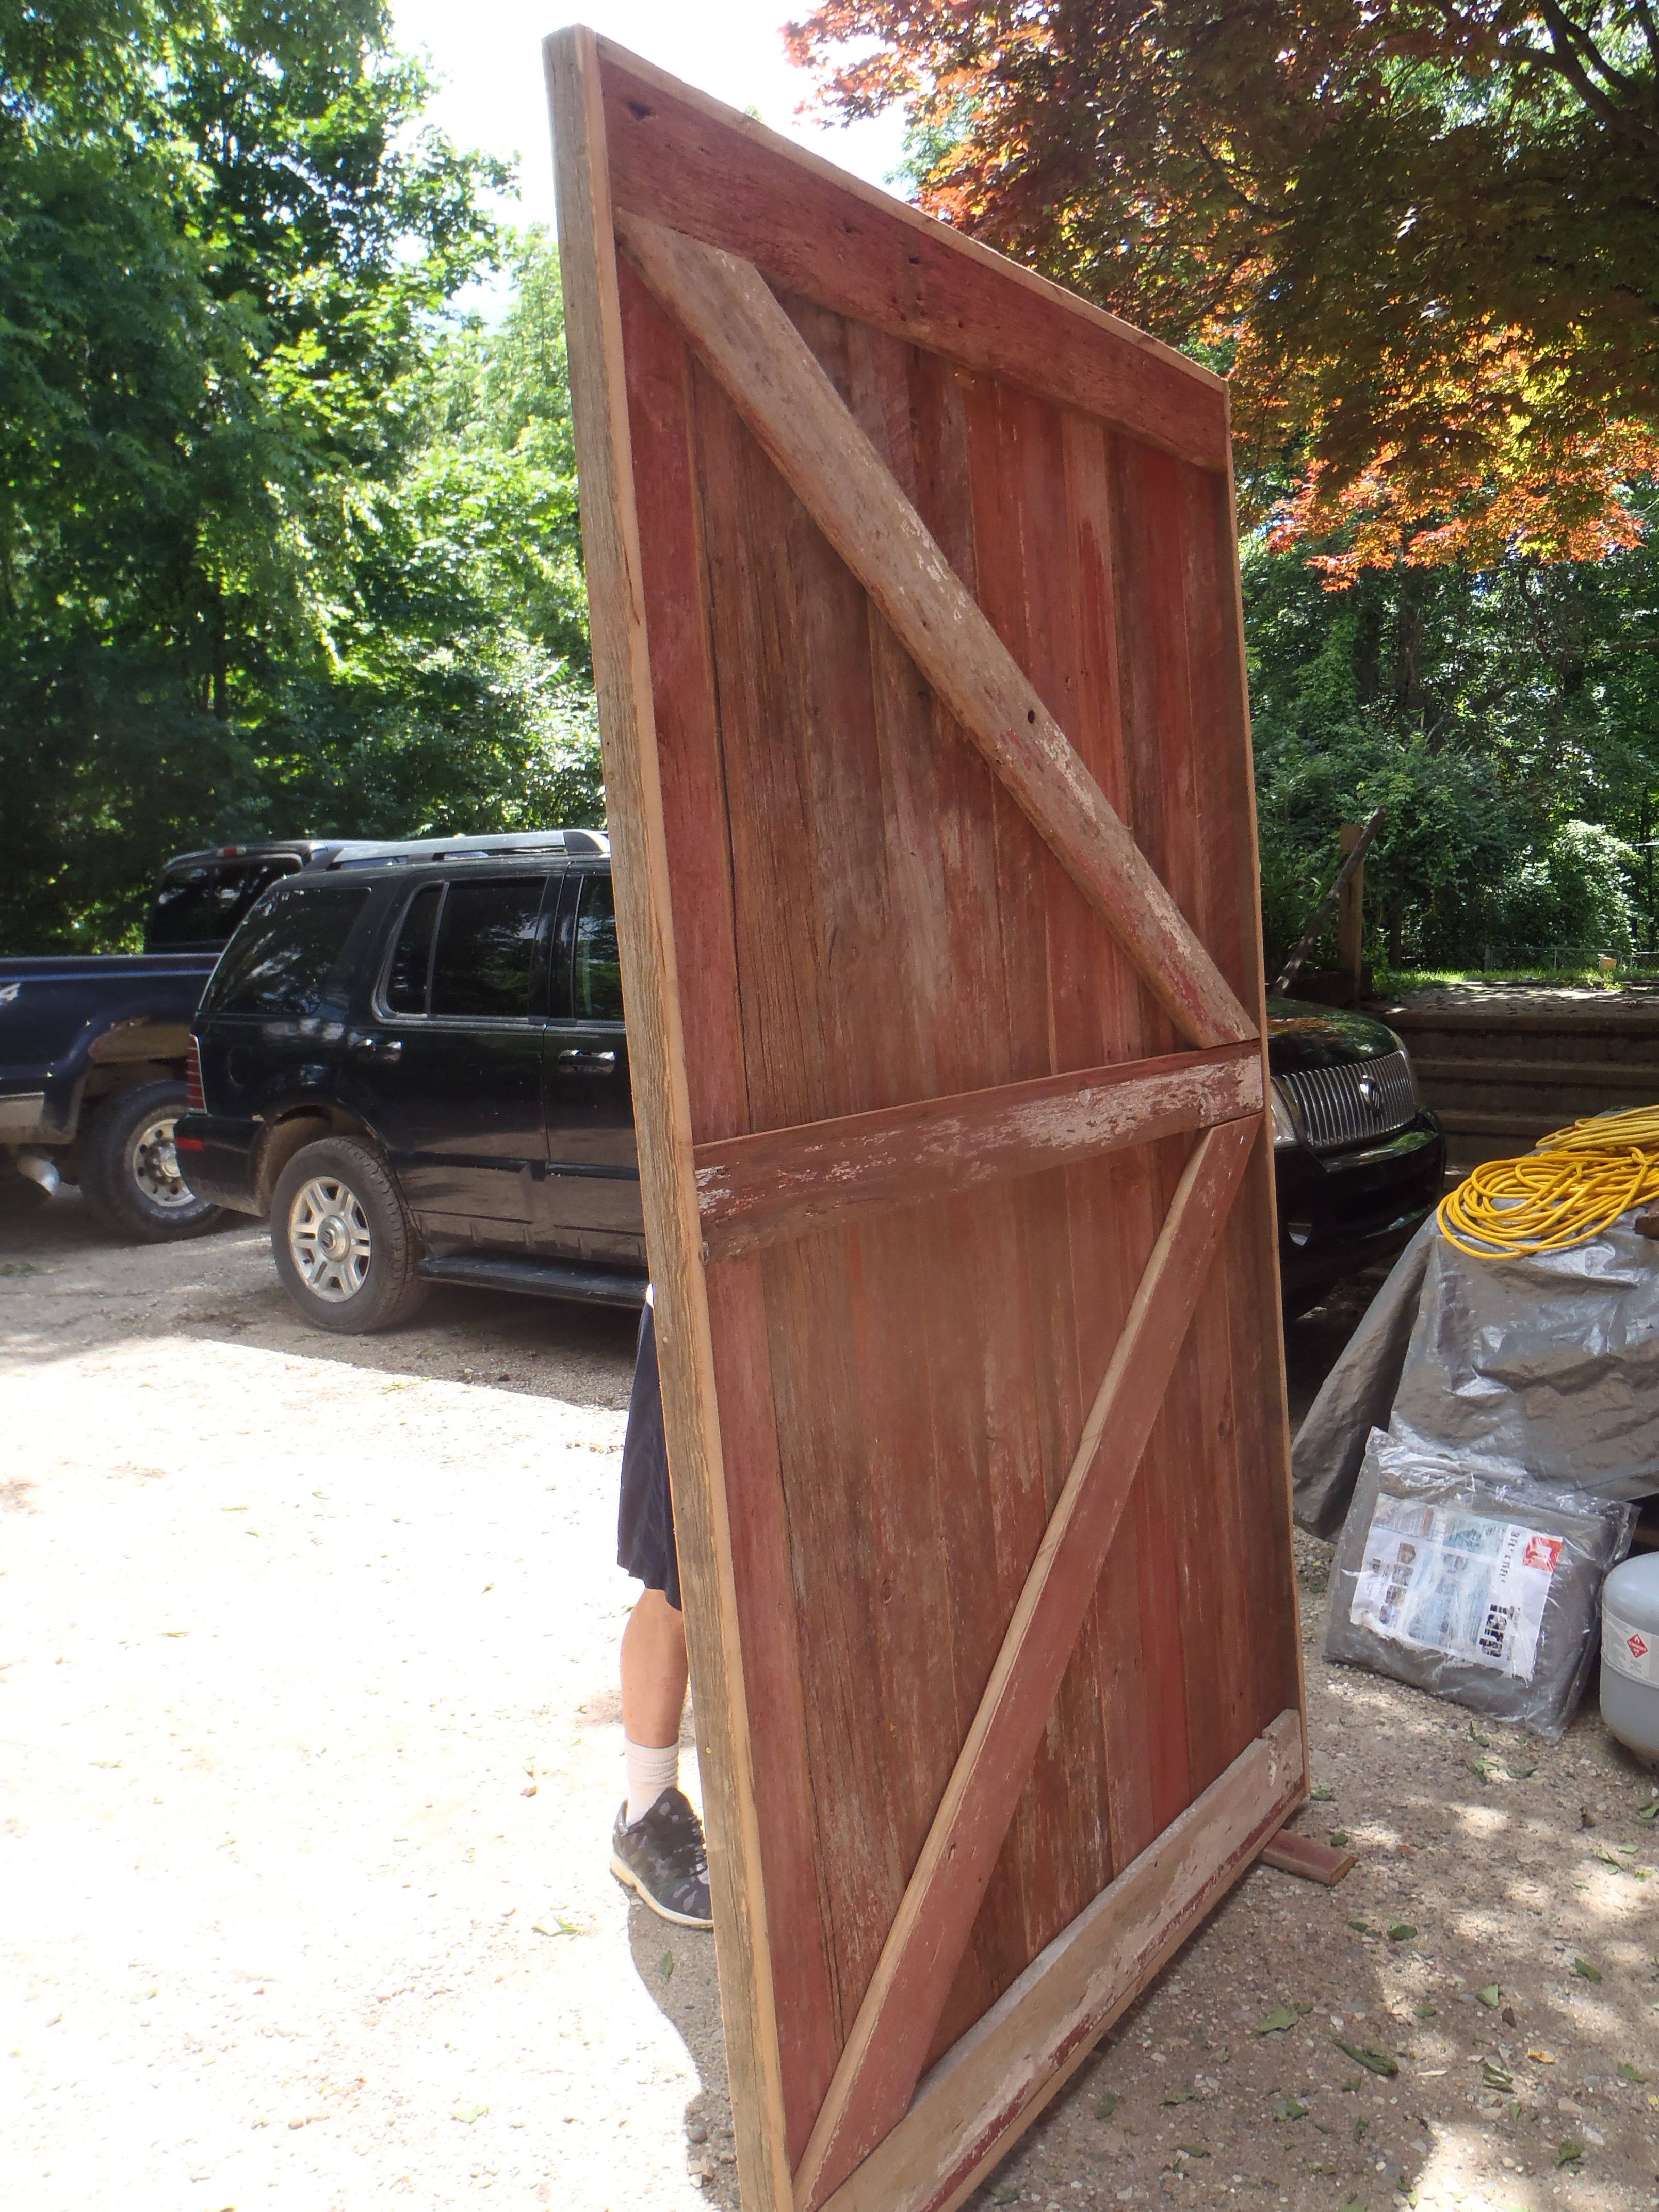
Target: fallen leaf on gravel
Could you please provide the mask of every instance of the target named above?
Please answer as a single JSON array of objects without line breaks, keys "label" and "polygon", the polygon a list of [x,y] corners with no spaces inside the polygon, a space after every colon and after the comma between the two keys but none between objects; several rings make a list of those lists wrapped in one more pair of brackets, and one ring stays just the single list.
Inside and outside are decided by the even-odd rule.
[{"label": "fallen leaf on gravel", "polygon": [[578,1925],[559,1916],[550,1914],[544,1919],[532,1923],[532,1932],[547,1936],[579,1935],[581,1931]]},{"label": "fallen leaf on gravel", "polygon": [[1310,2108],[1292,2096],[1274,2098],[1273,2106],[1273,2116],[1276,2122],[1295,2122],[1305,2117]]},{"label": "fallen leaf on gravel", "polygon": [[1255,2036],[1281,2033],[1296,2025],[1297,2021],[1312,2009],[1311,2004],[1298,2002],[1276,2008],[1249,2032]]},{"label": "fallen leaf on gravel", "polygon": [[1165,2093],[1160,2100],[1164,2106],[1177,2106],[1194,2100],[1194,2092],[1188,2091],[1172,2091]]},{"label": "fallen leaf on gravel", "polygon": [[1659,1815],[1659,1799],[1655,1799],[1638,1809],[1635,1816],[1638,1820],[1651,1824]]},{"label": "fallen leaf on gravel", "polygon": [[1421,2020],[1431,2019],[1437,2016],[1437,2008],[1431,2004],[1426,2003],[1413,2007],[1413,2017]]},{"label": "fallen leaf on gravel", "polygon": [[1353,2094],[1363,2087],[1364,2077],[1361,2075],[1353,2077],[1341,2085],[1343,2094]]},{"label": "fallen leaf on gravel", "polygon": [[1469,1769],[1484,1784],[1490,1783],[1505,1771],[1501,1762],[1493,1757],[1480,1756],[1466,1762]]},{"label": "fallen leaf on gravel", "polygon": [[1620,2061],[1615,2069],[1619,2078],[1626,2082],[1644,2086],[1650,2078],[1629,2063]]},{"label": "fallen leaf on gravel", "polygon": [[1579,1811],[1579,1821],[1582,1827],[1588,1830],[1593,1830],[1598,1824],[1589,1807],[1581,1805]]},{"label": "fallen leaf on gravel", "polygon": [[1598,1984],[1601,1982],[1603,1978],[1600,1970],[1590,1963],[1580,1957],[1575,1957],[1571,1971],[1571,1976]]},{"label": "fallen leaf on gravel", "polygon": [[480,2105],[459,2106],[452,2115],[454,2119],[467,2124],[473,2124],[479,2118],[489,2115],[489,2107]]},{"label": "fallen leaf on gravel", "polygon": [[1316,1802],[1333,1802],[1336,1796],[1334,1788],[1328,1784],[1322,1784],[1314,1787],[1310,1793],[1311,1801]]},{"label": "fallen leaf on gravel", "polygon": [[1389,1941],[1395,1942],[1402,1942],[1415,1939],[1419,1932],[1414,1926],[1403,1923],[1392,1925],[1387,1930]]},{"label": "fallen leaf on gravel", "polygon": [[1340,1830],[1329,1831],[1328,1840],[1333,1847],[1340,1849],[1346,1847],[1349,1840],[1347,1832]]},{"label": "fallen leaf on gravel", "polygon": [[1358,2045],[1334,2037],[1332,2042],[1352,2060],[1374,2074],[1388,2078],[1396,2077],[1399,2070],[1397,2062],[1393,2056],[1368,2046]]},{"label": "fallen leaf on gravel", "polygon": [[660,1960],[659,1969],[663,1979],[671,1978],[674,1969],[674,1960],[672,1952],[665,1952]]},{"label": "fallen leaf on gravel", "polygon": [[1098,2100],[1093,2108],[1096,2118],[1103,2121],[1110,2119],[1121,2100],[1115,2093],[1108,2092]]},{"label": "fallen leaf on gravel", "polygon": [[1512,2093],[1514,2087],[1513,2077],[1504,2067],[1488,2058],[1483,2058],[1481,2062],[1481,2075],[1484,2086],[1507,2094]]},{"label": "fallen leaf on gravel", "polygon": [[1556,2063],[1554,2057],[1542,2048],[1528,2049],[1528,2058],[1540,2064],[1552,2065]]},{"label": "fallen leaf on gravel", "polygon": [[1493,1984],[1480,1988],[1475,1992],[1479,2002],[1490,2008],[1496,2008],[1499,2004],[1501,1998],[1501,1990],[1499,1985]]},{"label": "fallen leaf on gravel", "polygon": [[1500,2015],[1505,2024],[1512,2027],[1518,2026],[1517,2018],[1511,2006],[1505,2004]]},{"label": "fallen leaf on gravel", "polygon": [[1362,1920],[1355,1918],[1347,1922],[1350,1928],[1365,1936],[1373,1937],[1379,1936],[1382,1931]]},{"label": "fallen leaf on gravel", "polygon": [[1334,2165],[1323,2162],[1320,2162],[1310,2166],[1308,2170],[1310,2178],[1322,2176],[1335,2177],[1340,2170]]},{"label": "fallen leaf on gravel", "polygon": [[1339,2212],[1367,2212],[1366,2201],[1352,2197],[1339,2208]]},{"label": "fallen leaf on gravel", "polygon": [[1195,2144],[1182,2144],[1176,2147],[1179,2154],[1189,2158],[1207,2159],[1212,2154],[1206,2147]]},{"label": "fallen leaf on gravel", "polygon": [[1490,1747],[1492,1741],[1480,1731],[1474,1722],[1470,1721],[1468,1724],[1468,1733],[1470,1738],[1477,1743],[1485,1747]]},{"label": "fallen leaf on gravel", "polygon": [[1363,2117],[1355,2119],[1352,2129],[1352,2139],[1357,2145],[1362,2139],[1370,2124],[1369,2118]]},{"label": "fallen leaf on gravel", "polygon": [[1572,2139],[1565,2139],[1559,2145],[1554,2163],[1559,2167],[1576,2163],[1583,2159],[1583,2146]]}]

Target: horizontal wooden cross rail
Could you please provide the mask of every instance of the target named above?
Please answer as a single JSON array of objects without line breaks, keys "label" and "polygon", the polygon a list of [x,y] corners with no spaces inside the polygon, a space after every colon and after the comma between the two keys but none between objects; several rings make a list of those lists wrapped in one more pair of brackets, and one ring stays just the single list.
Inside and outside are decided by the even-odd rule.
[{"label": "horizontal wooden cross rail", "polygon": [[1104,1563],[1261,1125],[1255,1118],[1212,1127],[1196,1144],[1148,1261],[976,1712],[890,1929],[794,2179],[796,2212],[814,2212],[905,2114],[921,2070],[921,2059],[939,2021]]},{"label": "horizontal wooden cross rail", "polygon": [[1261,1113],[1264,1097],[1259,1044],[1242,1042],[1198,1053],[1121,1063],[697,1146],[692,1158],[707,1259],[713,1261],[836,1225],[849,1217],[942,1199],[999,1179],[1057,1168],[1089,1157]]},{"label": "horizontal wooden cross rail", "polygon": [[1200,1048],[1255,1036],[1255,1027],[1124,823],[842,401],[820,364],[753,264],[638,216],[617,213],[617,236],[644,282],[669,312],[817,526],[885,617],[906,652],[1122,945],[1137,971],[1183,1036]]}]

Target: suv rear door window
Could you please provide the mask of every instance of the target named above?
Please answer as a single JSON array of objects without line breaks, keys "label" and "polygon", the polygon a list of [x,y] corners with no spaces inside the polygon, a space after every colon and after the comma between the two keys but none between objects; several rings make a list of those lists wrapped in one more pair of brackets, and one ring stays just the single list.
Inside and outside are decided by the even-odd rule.
[{"label": "suv rear door window", "polygon": [[406,910],[387,970],[384,1000],[387,1011],[394,1014],[424,1015],[427,1010],[428,979],[434,930],[442,890],[441,884],[429,884],[417,892]]},{"label": "suv rear door window", "polygon": [[275,1018],[301,1018],[316,1013],[322,1003],[327,980],[369,895],[368,888],[325,887],[277,890],[250,919],[222,957],[210,984],[204,1011]]},{"label": "suv rear door window", "polygon": [[591,875],[583,879],[576,926],[573,961],[573,990],[574,1017],[577,1020],[622,1022],[623,1012],[612,883],[610,876]]},{"label": "suv rear door window", "polygon": [[284,856],[250,862],[220,862],[192,864],[166,872],[156,889],[146,928],[146,948],[150,951],[226,943],[261,894],[280,878],[297,871],[301,864],[297,857]]},{"label": "suv rear door window", "polygon": [[528,1017],[530,986],[545,882],[542,876],[519,876],[491,881],[451,882],[445,899],[432,965],[429,1006],[432,1016],[523,1019]]}]

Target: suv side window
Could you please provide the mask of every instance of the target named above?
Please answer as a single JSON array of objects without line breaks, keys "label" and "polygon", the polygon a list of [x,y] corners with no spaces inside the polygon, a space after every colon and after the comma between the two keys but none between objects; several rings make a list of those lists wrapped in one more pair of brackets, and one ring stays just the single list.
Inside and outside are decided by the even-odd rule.
[{"label": "suv side window", "polygon": [[451,882],[447,889],[432,960],[428,1005],[432,1016],[520,1019],[528,1018],[530,988],[546,879],[540,876],[517,876],[496,880]]},{"label": "suv side window", "polygon": [[204,1004],[204,1012],[275,1018],[307,1018],[318,1012],[329,977],[369,896],[368,888],[328,887],[280,889],[269,893],[244,924],[215,969]]},{"label": "suv side window", "polygon": [[422,1015],[426,1014],[432,951],[443,886],[435,883],[418,890],[406,908],[387,970],[384,993],[386,1009],[392,1014]]},{"label": "suv side window", "polygon": [[591,874],[581,880],[573,951],[573,995],[574,1016],[577,1020],[623,1022],[623,1012],[612,883],[609,875]]}]

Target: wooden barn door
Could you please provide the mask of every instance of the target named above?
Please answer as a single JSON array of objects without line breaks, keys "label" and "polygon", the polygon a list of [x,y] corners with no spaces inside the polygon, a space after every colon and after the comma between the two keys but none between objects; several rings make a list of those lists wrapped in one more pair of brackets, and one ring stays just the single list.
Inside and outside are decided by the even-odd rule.
[{"label": "wooden barn door", "polygon": [[936,2212],[959,2201],[1301,1800],[1304,1763],[1289,1524],[1251,798],[1224,386],[1182,359],[576,28],[548,41],[571,379],[634,1085],[714,1885],[715,1931],[744,2204],[773,2212]]}]

